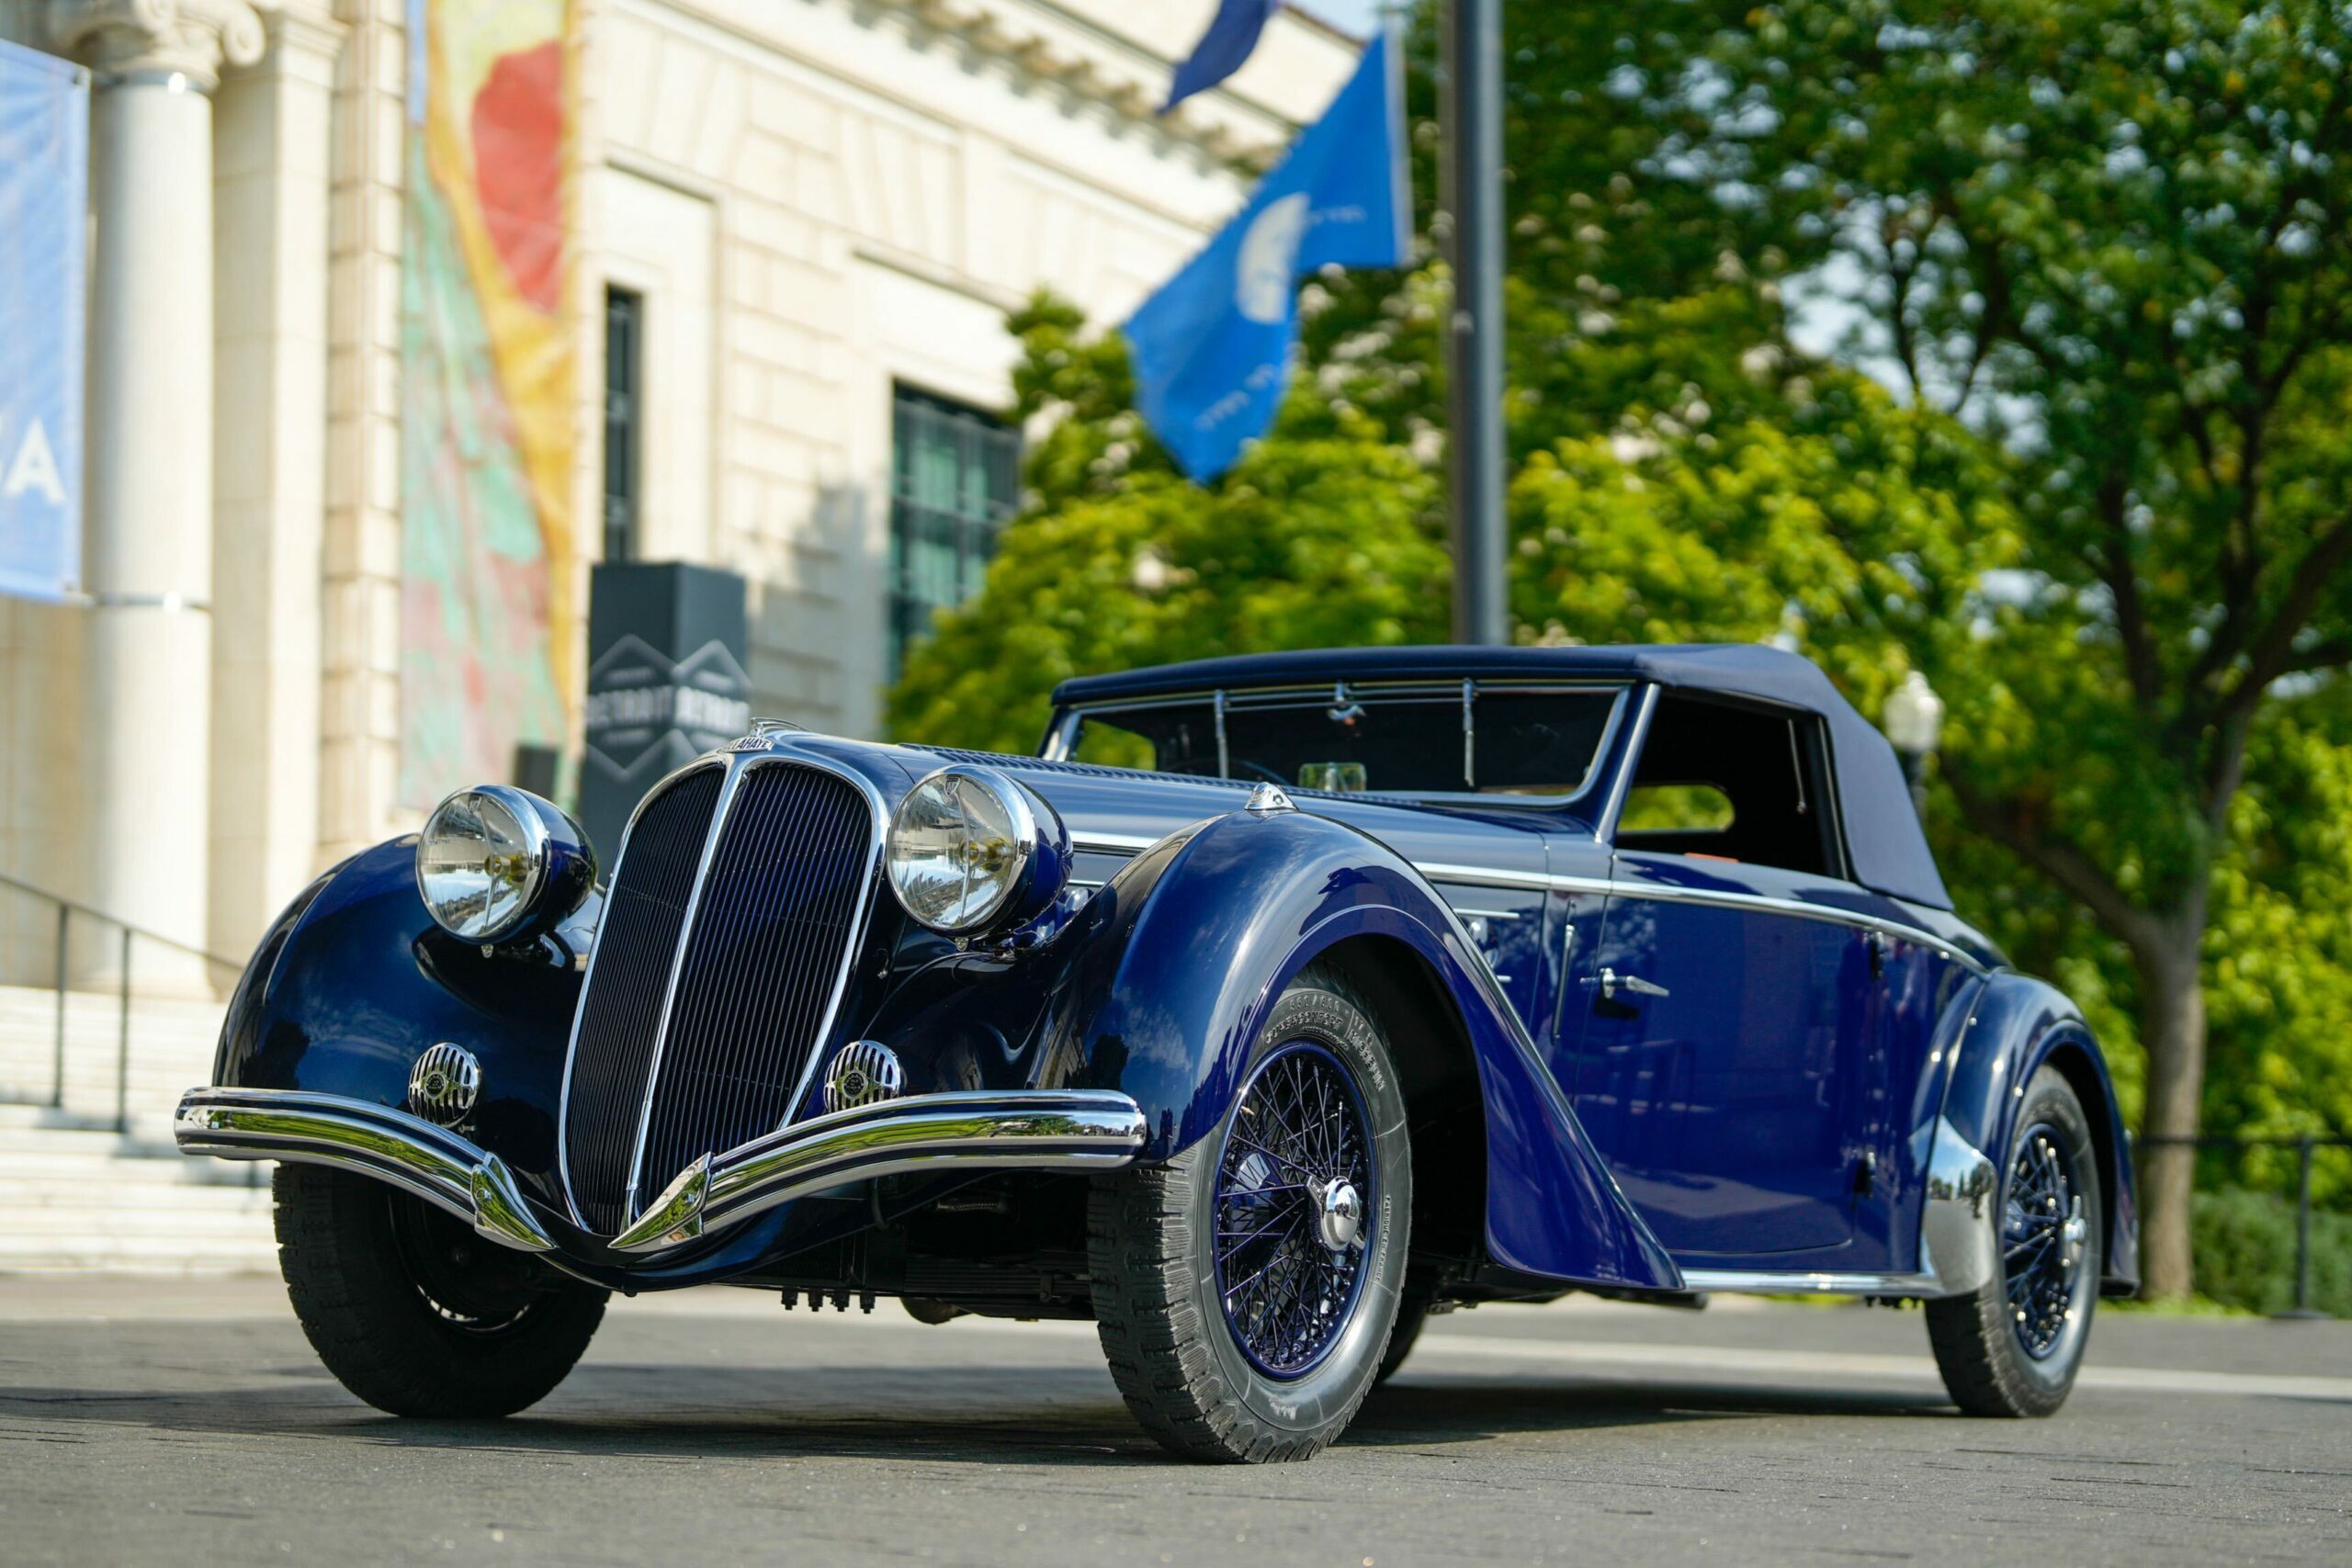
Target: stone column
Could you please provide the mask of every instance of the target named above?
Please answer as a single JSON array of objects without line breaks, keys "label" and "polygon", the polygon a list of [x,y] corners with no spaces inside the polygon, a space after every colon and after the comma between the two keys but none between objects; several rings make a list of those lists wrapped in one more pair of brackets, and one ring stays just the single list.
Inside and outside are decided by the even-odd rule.
[{"label": "stone column", "polygon": [[[116,917],[195,948],[207,942],[212,559],[213,236],[211,95],[222,62],[258,59],[265,39],[256,9],[232,0],[51,0],[47,16],[55,43],[89,62],[96,76],[90,136],[94,263],[89,313],[85,581],[90,600],[82,710],[90,901]],[[142,974],[200,983],[200,966],[144,948],[133,959]]]},{"label": "stone column", "polygon": [[258,65],[229,73],[215,99],[215,418],[210,946],[225,955],[248,952],[280,908],[319,869],[322,546],[326,503],[329,225],[335,61],[345,31],[316,0],[290,0],[266,18],[268,50]]}]

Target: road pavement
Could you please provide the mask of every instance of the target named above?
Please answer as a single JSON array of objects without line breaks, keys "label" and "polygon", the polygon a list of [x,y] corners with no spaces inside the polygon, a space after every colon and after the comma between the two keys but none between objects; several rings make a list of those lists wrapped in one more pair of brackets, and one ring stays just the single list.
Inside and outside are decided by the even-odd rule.
[{"label": "road pavement", "polygon": [[1962,1418],[1941,1396],[1917,1311],[1723,1302],[1702,1314],[1588,1302],[1459,1313],[1435,1322],[1402,1375],[1370,1401],[1345,1441],[1307,1465],[1210,1469],[1170,1461],[1130,1425],[1086,1325],[915,1324],[887,1301],[872,1317],[783,1312],[769,1296],[718,1290],[616,1304],[582,1366],[537,1410],[504,1423],[397,1422],[357,1404],[318,1367],[273,1281],[0,1280],[0,1561],[14,1564],[238,1561],[671,1564],[691,1562],[1395,1565],[1494,1562],[2352,1562],[2352,1325],[2100,1316],[2082,1386],[2055,1420],[2016,1424]]}]

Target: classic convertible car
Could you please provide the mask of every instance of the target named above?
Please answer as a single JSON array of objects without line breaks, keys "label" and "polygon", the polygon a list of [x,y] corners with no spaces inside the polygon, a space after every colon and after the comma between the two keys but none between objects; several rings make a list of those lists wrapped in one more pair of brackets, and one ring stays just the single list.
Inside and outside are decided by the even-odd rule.
[{"label": "classic convertible car", "polygon": [[1951,1397],[1979,1416],[2048,1415],[2068,1393],[2099,1297],[2135,1288],[2133,1195],[2109,1073],[2078,1010],[1954,916],[1890,747],[1807,661],[1766,647],[1365,649],[1228,659],[1067,682],[1038,758],[852,742],[769,724],[668,777],[637,807],[606,884],[579,828],[546,800],[494,784],[450,795],[421,831],[355,856],[302,892],[259,946],[229,1010],[212,1085],[184,1098],[176,1136],[189,1153],[277,1161],[277,1234],[293,1306],[326,1366],[361,1399],[402,1416],[503,1416],[548,1394],[588,1345],[608,1294],[727,1282],[840,1308],[897,1295],[915,1317],[1091,1318],[1125,1399],[1149,1433],[1184,1456],[1255,1461],[1307,1457],[1336,1438],[1436,1311],[1574,1292],[1685,1305],[1715,1292],[1809,1292],[1920,1303]]}]

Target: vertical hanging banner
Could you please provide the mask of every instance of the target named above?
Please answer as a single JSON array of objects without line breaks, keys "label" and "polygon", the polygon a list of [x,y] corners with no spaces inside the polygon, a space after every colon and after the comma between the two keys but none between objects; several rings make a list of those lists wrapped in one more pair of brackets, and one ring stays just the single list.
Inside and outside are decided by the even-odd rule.
[{"label": "vertical hanging banner", "polygon": [[0,593],[52,601],[71,597],[79,586],[83,449],[88,75],[65,61],[0,41]]},{"label": "vertical hanging banner", "polygon": [[408,0],[406,190],[401,301],[402,591],[400,800],[422,807],[462,784],[509,778],[520,746],[568,750],[567,700],[580,690],[577,549],[571,497],[575,390],[571,287],[575,155],[573,15],[569,0]]}]

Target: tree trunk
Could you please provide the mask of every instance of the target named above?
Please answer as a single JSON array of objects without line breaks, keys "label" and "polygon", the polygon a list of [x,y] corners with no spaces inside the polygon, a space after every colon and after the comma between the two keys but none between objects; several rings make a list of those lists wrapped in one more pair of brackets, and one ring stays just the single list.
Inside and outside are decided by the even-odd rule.
[{"label": "tree trunk", "polygon": [[2189,1219],[2196,1160],[2193,1145],[2157,1140],[2193,1138],[2199,1131],[2207,1039],[2205,1003],[2201,984],[2200,950],[2205,923],[2202,897],[2167,924],[2162,941],[2135,953],[2142,993],[2142,1036],[2147,1061],[2141,1168],[2143,1290],[2150,1297],[2188,1294],[2193,1282]]}]

